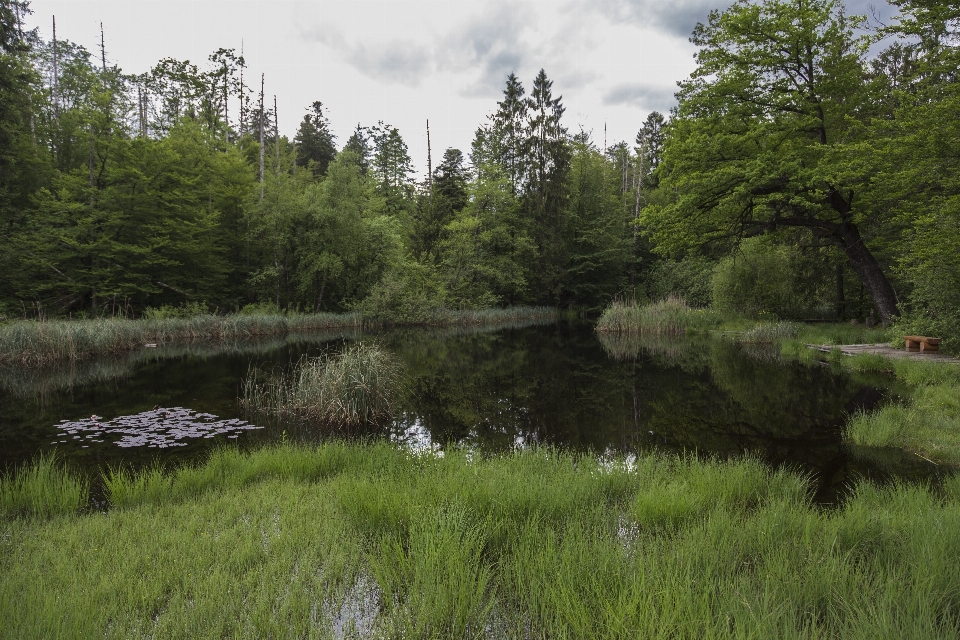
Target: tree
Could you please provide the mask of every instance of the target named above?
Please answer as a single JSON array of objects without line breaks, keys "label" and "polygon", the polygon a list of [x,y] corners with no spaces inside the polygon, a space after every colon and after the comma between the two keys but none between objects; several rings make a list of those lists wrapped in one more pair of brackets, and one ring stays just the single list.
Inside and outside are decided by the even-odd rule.
[{"label": "tree", "polygon": [[419,260],[434,261],[437,257],[435,249],[443,228],[465,207],[468,201],[467,184],[469,176],[464,164],[464,156],[459,149],[448,148],[444,153],[442,161],[434,171],[429,191],[420,198],[414,220],[412,238],[412,251]]},{"label": "tree", "polygon": [[336,156],[335,137],[331,131],[329,121],[323,114],[323,105],[319,101],[312,104],[307,115],[305,115],[294,140],[297,147],[297,159],[298,165],[310,168],[316,178],[326,175],[329,163],[333,161]]},{"label": "tree", "polygon": [[840,248],[863,283],[885,323],[898,315],[897,297],[886,274],[866,242],[860,228],[882,227],[882,214],[860,196],[871,174],[857,154],[859,137],[864,135],[865,67],[866,38],[853,36],[861,18],[847,16],[833,0],[765,0],[759,4],[738,0],[726,12],[712,11],[707,25],[698,24],[691,41],[700,47],[697,70],[680,86],[678,111],[669,128],[661,171],[662,185],[677,195],[669,204],[647,207],[641,219],[661,251],[676,251],[705,242],[754,235],[782,227],[800,227]]},{"label": "tree", "polygon": [[525,194],[525,210],[531,221],[531,234],[538,248],[538,263],[534,273],[534,286],[538,301],[556,303],[563,287],[571,230],[567,208],[567,183],[571,154],[567,131],[561,122],[564,109],[561,96],[553,98],[551,82],[542,68],[534,81],[530,96],[527,102],[528,112],[527,135],[527,174]]},{"label": "tree", "polygon": [[394,209],[400,209],[400,202],[412,193],[412,183],[410,177],[414,172],[408,149],[399,132],[396,128],[381,121],[370,129],[370,137],[373,143],[373,152],[372,167],[378,190],[387,200],[388,206]]},{"label": "tree", "polygon": [[303,197],[303,217],[299,222],[296,275],[300,294],[307,308],[314,310],[342,310],[362,300],[379,280],[400,251],[400,240],[395,221],[386,215],[384,199],[377,194],[370,178],[362,173],[359,161],[351,150],[343,150],[329,166],[327,178],[318,184],[309,185]]},{"label": "tree", "polygon": [[960,330],[960,200],[960,36],[960,8],[957,4],[924,0],[900,0],[894,3],[902,9],[900,19],[882,31],[881,35],[896,38],[874,67],[874,95],[883,100],[874,135],[864,149],[864,155],[872,159],[874,176],[869,193],[880,209],[888,212],[900,233],[897,238],[898,270],[909,286],[906,294],[908,329],[949,338]]},{"label": "tree", "polygon": [[[625,287],[625,269],[630,257],[631,247],[629,230],[624,224],[623,196],[624,180],[615,162],[611,163],[589,140],[586,135],[573,142],[573,151],[569,181],[570,200],[569,207],[573,230],[570,245],[570,260],[566,290],[572,302],[582,307],[601,308]],[[613,153],[613,160],[622,160],[625,154]]]},{"label": "tree", "polygon": [[526,232],[518,198],[513,193],[513,184],[500,166],[478,167],[478,177],[468,186],[468,205],[443,230],[438,246],[441,273],[451,302],[456,306],[465,307],[488,306],[496,304],[520,304],[528,299],[529,268],[535,253],[534,244]]},{"label": "tree", "polygon": [[665,139],[665,129],[666,123],[663,115],[655,110],[649,114],[636,137],[636,152],[638,156],[642,187],[656,188],[658,181],[655,173],[662,159]]}]

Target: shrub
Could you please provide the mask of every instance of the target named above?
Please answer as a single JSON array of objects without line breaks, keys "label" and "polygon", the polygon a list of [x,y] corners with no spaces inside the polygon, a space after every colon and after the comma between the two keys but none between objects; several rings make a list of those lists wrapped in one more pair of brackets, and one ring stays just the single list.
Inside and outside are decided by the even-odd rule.
[{"label": "shrub", "polygon": [[693,256],[677,261],[668,259],[656,263],[646,274],[646,289],[650,300],[661,300],[671,297],[684,298],[692,307],[705,307],[710,306],[713,294],[712,280],[716,263],[705,257]]},{"label": "shrub", "polygon": [[761,238],[749,238],[742,243],[739,253],[727,257],[720,261],[714,272],[712,286],[714,308],[723,312],[735,312],[755,318],[764,312],[780,317],[789,317],[798,305],[794,295],[794,282],[791,251],[788,247],[770,245]]}]

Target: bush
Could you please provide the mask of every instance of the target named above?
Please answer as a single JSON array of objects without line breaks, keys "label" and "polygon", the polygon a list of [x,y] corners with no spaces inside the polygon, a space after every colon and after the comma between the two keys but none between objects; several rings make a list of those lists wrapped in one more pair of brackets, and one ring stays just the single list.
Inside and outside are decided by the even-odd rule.
[{"label": "bush", "polygon": [[162,305],[160,308],[148,307],[143,311],[142,318],[150,320],[160,320],[174,318],[190,318],[211,313],[206,302],[185,302],[178,307],[170,305]]},{"label": "bush", "polygon": [[443,307],[445,296],[444,289],[437,279],[435,272],[429,266],[416,263],[407,263],[401,267],[388,271],[372,289],[369,295],[356,308],[365,319],[380,324],[409,324],[426,322],[435,316],[438,309]]},{"label": "bush", "polygon": [[671,296],[684,299],[692,307],[706,307],[711,305],[712,297],[712,280],[716,263],[706,257],[692,256],[679,261],[665,260],[656,263],[646,275],[646,287],[649,300],[663,300]]},{"label": "bush", "polygon": [[794,281],[791,248],[772,245],[761,238],[750,238],[741,243],[740,252],[720,260],[714,272],[712,283],[714,308],[722,312],[731,312],[753,317],[772,315],[776,317],[790,317],[798,305],[794,293]]}]

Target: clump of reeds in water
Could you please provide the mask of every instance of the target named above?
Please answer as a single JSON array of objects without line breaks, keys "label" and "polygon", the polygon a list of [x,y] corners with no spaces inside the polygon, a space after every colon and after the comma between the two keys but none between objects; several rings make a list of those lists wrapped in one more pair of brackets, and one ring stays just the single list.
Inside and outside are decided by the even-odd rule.
[{"label": "clump of reeds in water", "polygon": [[295,424],[318,427],[328,431],[355,431],[386,425],[394,415],[396,397],[400,383],[400,366],[393,356],[377,344],[360,342],[335,355],[302,358],[290,373],[265,379],[254,369],[244,382],[242,404],[252,418],[279,421],[292,420]]},{"label": "clump of reeds in water", "polygon": [[613,302],[603,313],[595,329],[600,332],[631,334],[676,335],[698,330],[705,330],[717,324],[718,319],[715,313],[707,309],[693,309],[681,297],[671,296],[661,301],[646,305],[618,300]]}]

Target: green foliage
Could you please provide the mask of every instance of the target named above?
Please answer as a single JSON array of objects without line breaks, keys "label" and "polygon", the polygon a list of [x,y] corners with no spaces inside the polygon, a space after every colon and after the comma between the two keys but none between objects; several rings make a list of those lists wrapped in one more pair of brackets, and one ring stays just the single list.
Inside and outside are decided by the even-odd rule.
[{"label": "green foliage", "polygon": [[644,275],[647,294],[650,300],[661,300],[671,296],[682,298],[695,307],[709,307],[713,298],[712,285],[716,263],[708,258],[700,256],[689,256],[679,260],[663,259],[654,263]]},{"label": "green foliage", "polygon": [[164,305],[158,308],[148,307],[143,311],[142,317],[147,320],[162,320],[172,318],[190,318],[196,316],[209,314],[209,310],[206,303],[196,302],[191,303],[185,303],[177,307],[170,305]]},{"label": "green foliage", "polygon": [[366,321],[376,324],[410,324],[427,323],[433,320],[445,306],[445,291],[437,273],[431,266],[417,263],[406,262],[387,271],[379,282],[371,290],[369,294],[356,308]]},{"label": "green foliage", "polygon": [[442,231],[437,253],[441,256],[440,269],[449,302],[453,307],[476,307],[497,304],[511,305],[524,302],[531,297],[529,286],[530,269],[536,250],[533,240],[528,236],[519,201],[513,193],[507,177],[495,167],[481,168],[480,175],[468,190],[468,205]]},{"label": "green foliage", "polygon": [[315,310],[342,310],[365,298],[389,267],[400,260],[402,241],[396,220],[386,214],[386,200],[376,194],[374,182],[365,175],[354,152],[344,151],[329,165],[327,178],[322,182],[308,187],[303,196],[303,216],[298,226],[296,256],[297,289],[307,308]]},{"label": "green foliage", "polygon": [[753,317],[768,314],[778,317],[792,317],[799,302],[794,294],[793,271],[791,263],[791,252],[788,247],[771,245],[758,238],[742,242],[740,252],[725,258],[718,264],[713,279],[713,299],[715,307],[720,311],[737,313]]},{"label": "green foliage", "polygon": [[843,249],[885,322],[898,315],[896,294],[859,228],[871,229],[889,222],[888,212],[871,208],[865,199],[853,196],[871,180],[872,172],[856,143],[863,135],[868,102],[863,58],[868,44],[865,37],[853,35],[862,18],[848,15],[832,0],[811,0],[798,3],[769,0],[759,3],[740,0],[724,11],[712,11],[708,22],[698,25],[691,40],[698,46],[698,69],[681,85],[680,104],[670,127],[661,168],[661,187],[676,195],[670,201],[645,208],[642,219],[659,251],[674,253],[707,243],[724,250],[733,237],[786,228],[802,229]]}]

